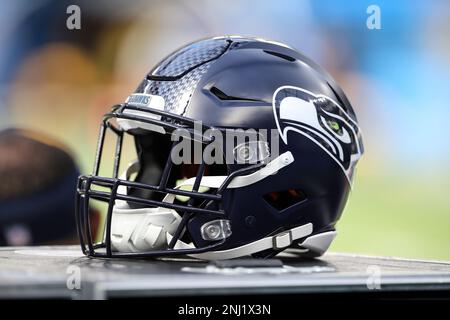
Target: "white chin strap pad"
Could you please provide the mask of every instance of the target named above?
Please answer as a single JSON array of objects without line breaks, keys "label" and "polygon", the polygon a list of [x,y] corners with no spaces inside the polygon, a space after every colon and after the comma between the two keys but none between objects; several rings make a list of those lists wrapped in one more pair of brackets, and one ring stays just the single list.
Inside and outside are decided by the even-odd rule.
[{"label": "white chin strap pad", "polygon": [[[136,209],[130,208],[127,202],[122,200],[116,200],[113,208],[111,226],[111,243],[113,251],[124,252],[142,252],[167,248],[167,233],[174,233],[181,220],[181,218],[175,210],[161,207],[153,208],[142,208]],[[139,165],[136,160],[134,163],[130,164],[126,171],[120,177],[121,180],[128,180],[132,173],[138,172]],[[118,194],[127,195],[127,188],[121,184],[118,189]]]},{"label": "white chin strap pad", "polygon": [[181,218],[173,209],[158,208],[129,209],[123,208],[114,208],[113,213],[111,227],[111,242],[113,251],[126,252],[143,252],[153,250],[163,249],[167,247],[167,233],[173,234],[180,222]]}]

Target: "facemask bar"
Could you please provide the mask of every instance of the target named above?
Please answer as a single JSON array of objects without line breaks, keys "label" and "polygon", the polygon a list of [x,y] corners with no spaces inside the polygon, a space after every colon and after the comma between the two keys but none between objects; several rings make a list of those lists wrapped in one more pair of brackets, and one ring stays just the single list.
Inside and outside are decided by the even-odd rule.
[{"label": "facemask bar", "polygon": [[[173,165],[170,151],[158,185],[151,185],[124,180],[118,178],[124,131],[111,123],[111,119],[126,119],[162,127],[168,134],[178,129],[186,130],[191,133],[191,137],[207,145],[214,140],[203,136],[204,131],[210,129],[221,130],[202,125],[201,132],[194,130],[194,120],[163,111],[126,104],[121,104],[113,107],[110,113],[106,114],[101,125],[99,135],[93,174],[88,176],[80,176],[77,187],[76,214],[77,229],[80,240],[81,248],[84,254],[96,257],[149,257],[169,255],[178,255],[202,253],[219,247],[227,240],[225,239],[204,247],[192,249],[174,249],[175,245],[182,235],[190,218],[197,214],[208,214],[214,216],[214,219],[223,219],[226,215],[222,207],[222,196],[223,192],[235,177],[248,174],[263,167],[265,163],[260,163],[237,170],[230,174],[216,191],[212,193],[204,193],[198,192],[205,168],[203,157],[198,169],[192,191],[181,190],[167,187],[168,178]],[[113,252],[111,244],[111,229],[113,209],[116,200],[121,200],[141,204],[172,209],[182,212],[182,218],[169,244],[167,249],[144,252]],[[90,198],[108,203],[103,241],[99,243],[94,243],[89,215],[89,206]],[[113,178],[98,177],[106,132],[109,128],[117,137],[116,144],[113,171]],[[117,193],[120,186],[143,189],[166,194],[185,196],[190,198],[187,204],[178,204],[136,197]],[[218,209],[214,210],[192,206],[195,199],[201,199],[215,202]],[[109,188],[111,192],[94,190],[93,186]],[[124,113],[128,110],[139,111],[139,115]],[[154,117],[154,115],[160,116],[161,120]],[[172,149],[173,149],[177,142],[173,142]],[[149,117],[141,115],[148,113]],[[102,249],[101,253],[98,249]]]}]

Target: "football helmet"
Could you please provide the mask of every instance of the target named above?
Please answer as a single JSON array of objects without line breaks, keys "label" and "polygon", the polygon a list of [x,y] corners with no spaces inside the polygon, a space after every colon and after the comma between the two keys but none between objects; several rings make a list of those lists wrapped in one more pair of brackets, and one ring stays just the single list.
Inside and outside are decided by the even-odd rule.
[{"label": "football helmet", "polygon": [[[284,44],[260,39],[230,36],[206,39],[186,45],[165,58],[151,71],[124,103],[114,106],[102,121],[93,174],[79,177],[77,189],[77,221],[82,250],[86,255],[98,257],[150,257],[184,255],[206,260],[218,260],[249,256],[261,258],[272,257],[288,248],[306,257],[319,256],[325,252],[336,235],[335,226],[347,201],[357,162],[363,153],[361,134],[353,108],[342,90],[323,69],[299,52]],[[107,202],[103,236],[101,242],[94,242],[88,211],[91,199]],[[117,140],[112,177],[98,176],[106,132],[112,132]],[[124,135],[133,136],[137,157],[123,173],[119,172]]]}]

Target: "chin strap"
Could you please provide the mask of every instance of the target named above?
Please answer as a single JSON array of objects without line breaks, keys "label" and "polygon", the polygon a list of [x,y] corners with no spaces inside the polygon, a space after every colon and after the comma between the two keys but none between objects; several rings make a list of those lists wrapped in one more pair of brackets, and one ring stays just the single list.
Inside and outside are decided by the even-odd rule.
[{"label": "chin strap", "polygon": [[[309,236],[313,231],[313,225],[309,223],[304,225],[285,231],[273,236],[266,237],[248,244],[238,247],[230,249],[218,251],[213,251],[197,254],[191,254],[189,256],[205,260],[220,260],[231,259],[246,256],[269,249],[280,250],[289,247],[294,241]],[[177,249],[194,249],[195,247],[191,244],[187,244],[179,240],[178,240],[174,248]],[[169,243],[171,239],[171,235],[167,233],[167,239]]]}]

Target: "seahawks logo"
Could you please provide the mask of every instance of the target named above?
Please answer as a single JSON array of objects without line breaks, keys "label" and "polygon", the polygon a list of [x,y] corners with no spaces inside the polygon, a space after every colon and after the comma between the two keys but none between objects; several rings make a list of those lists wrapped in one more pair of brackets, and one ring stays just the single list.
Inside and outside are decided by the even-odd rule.
[{"label": "seahawks logo", "polygon": [[355,120],[350,117],[343,109],[340,105],[330,98],[323,95],[316,95],[304,89],[291,86],[284,86],[277,89],[273,96],[273,110],[277,127],[283,141],[288,145],[287,135],[289,131],[293,131],[303,135],[318,145],[339,164],[350,182],[352,181],[355,166],[363,152],[363,148],[360,130]]}]

